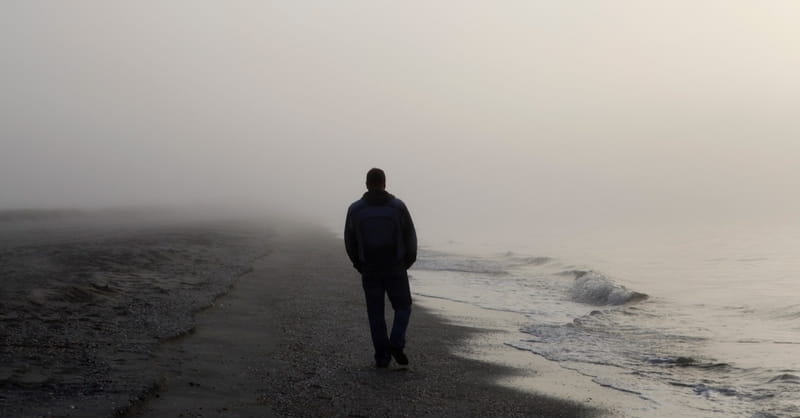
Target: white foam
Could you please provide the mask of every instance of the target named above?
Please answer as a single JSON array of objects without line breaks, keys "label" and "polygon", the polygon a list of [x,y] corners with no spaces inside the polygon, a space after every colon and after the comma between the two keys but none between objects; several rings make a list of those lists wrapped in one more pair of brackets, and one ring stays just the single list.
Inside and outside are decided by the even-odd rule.
[{"label": "white foam", "polygon": [[621,305],[630,302],[645,299],[648,295],[630,290],[623,286],[615,283],[602,274],[590,271],[583,274],[576,278],[570,290],[570,295],[571,299],[577,302],[585,303],[595,305]]}]

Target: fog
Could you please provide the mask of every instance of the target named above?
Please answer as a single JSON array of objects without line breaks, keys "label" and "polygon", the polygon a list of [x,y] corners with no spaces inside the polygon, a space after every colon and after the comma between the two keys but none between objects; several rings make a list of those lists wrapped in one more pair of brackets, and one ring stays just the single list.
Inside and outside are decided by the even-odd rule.
[{"label": "fog", "polygon": [[408,203],[423,239],[522,236],[546,229],[580,231],[598,226],[797,221],[800,184],[800,81],[800,4],[793,1],[501,1],[378,2],[374,1],[130,1],[8,1],[0,3],[0,208],[82,208],[148,205],[209,206],[290,211],[329,225],[342,224],[346,206],[362,194],[365,172],[374,165],[387,171],[388,189]]}]

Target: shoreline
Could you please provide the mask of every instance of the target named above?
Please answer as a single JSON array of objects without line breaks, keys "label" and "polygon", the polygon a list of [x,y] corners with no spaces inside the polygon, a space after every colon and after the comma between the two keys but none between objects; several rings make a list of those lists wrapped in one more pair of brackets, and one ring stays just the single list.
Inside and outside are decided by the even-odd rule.
[{"label": "shoreline", "polygon": [[507,344],[509,340],[527,337],[517,330],[524,325],[524,316],[513,312],[485,309],[463,302],[454,301],[437,297],[417,295],[418,304],[445,323],[474,328],[481,330],[457,346],[453,347],[453,354],[464,358],[501,365],[513,369],[514,373],[498,377],[494,383],[500,386],[533,393],[541,393],[564,400],[590,405],[601,410],[603,415],[619,417],[632,416],[673,416],[667,411],[654,410],[654,404],[634,394],[603,386],[593,381],[591,376],[580,373],[535,353],[518,349]]},{"label": "shoreline", "polygon": [[[616,415],[615,404],[579,396],[564,396],[570,389],[557,390],[557,386],[579,388],[572,394],[585,393],[585,380],[544,359],[527,362],[536,369],[520,369],[519,361],[498,362],[464,353],[485,350],[487,341],[494,341],[492,330],[454,321],[420,296],[415,296],[415,308],[409,330],[407,352],[412,362],[408,369],[400,369],[393,363],[389,370],[375,370],[360,281],[343,254],[340,240],[322,229],[289,227],[273,235],[270,254],[254,263],[253,271],[238,278],[230,292],[217,299],[213,306],[195,315],[195,332],[176,341],[163,343],[154,366],[162,372],[162,382],[149,398],[131,407],[124,415],[136,417],[189,415],[240,416],[558,416],[566,417]],[[505,351],[515,349],[501,345],[501,359],[521,358]],[[542,384],[549,377],[567,380],[555,385]],[[530,386],[525,376],[535,378]]]}]

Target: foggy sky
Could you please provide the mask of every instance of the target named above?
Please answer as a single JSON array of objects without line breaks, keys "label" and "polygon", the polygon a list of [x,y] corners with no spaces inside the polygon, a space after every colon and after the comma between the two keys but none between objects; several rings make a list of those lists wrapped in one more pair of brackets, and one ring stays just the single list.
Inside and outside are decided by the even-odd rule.
[{"label": "foggy sky", "polygon": [[466,229],[496,234],[523,233],[554,225],[657,223],[718,220],[791,219],[800,208],[800,41],[800,4],[793,1],[404,1],[138,1],[134,2],[8,0],[0,5],[0,208],[218,204],[245,207],[278,207],[329,222],[340,222],[347,205],[362,193],[365,171],[374,166],[386,169],[389,189],[407,202],[423,235],[449,234]]}]

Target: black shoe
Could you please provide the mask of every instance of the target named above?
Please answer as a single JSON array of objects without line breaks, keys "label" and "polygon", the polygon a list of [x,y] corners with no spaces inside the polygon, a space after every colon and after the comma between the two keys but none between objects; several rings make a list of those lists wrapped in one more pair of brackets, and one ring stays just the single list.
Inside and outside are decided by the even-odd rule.
[{"label": "black shoe", "polygon": [[389,349],[392,356],[399,365],[408,365],[409,361],[402,348],[398,348],[392,347]]},{"label": "black shoe", "polygon": [[383,369],[388,368],[390,361],[391,360],[386,360],[388,361],[383,361],[377,362],[375,363],[375,367],[379,369]]}]

